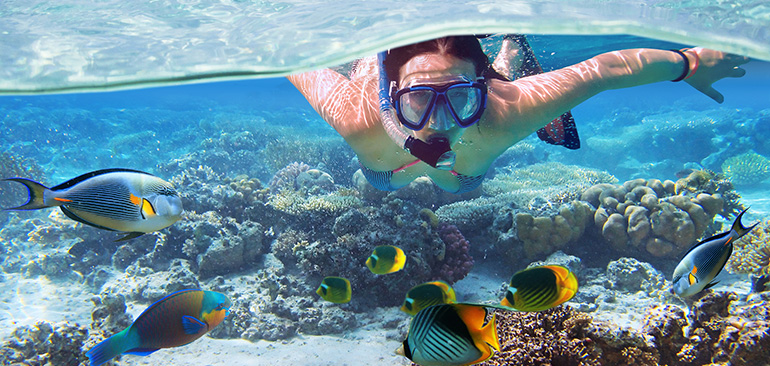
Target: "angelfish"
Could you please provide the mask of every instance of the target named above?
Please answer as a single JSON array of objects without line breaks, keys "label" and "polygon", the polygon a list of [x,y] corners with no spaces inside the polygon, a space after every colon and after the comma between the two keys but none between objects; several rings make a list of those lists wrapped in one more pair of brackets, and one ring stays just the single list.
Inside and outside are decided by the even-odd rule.
[{"label": "angelfish", "polygon": [[231,303],[227,296],[218,292],[191,289],[175,292],[157,301],[140,314],[131,326],[101,342],[89,350],[86,354],[90,361],[90,366],[98,366],[121,354],[125,353],[146,356],[162,348],[166,348],[182,346],[193,342],[218,325],[227,317]]},{"label": "angelfish", "polygon": [[81,223],[105,230],[124,232],[129,234],[118,240],[127,240],[168,227],[180,219],[183,209],[180,196],[171,184],[151,174],[135,170],[116,168],[93,171],[82,175],[50,188],[30,179],[16,177],[4,179],[25,185],[29,195],[27,203],[5,210],[34,210],[58,206],[66,216]]},{"label": "angelfish", "polygon": [[718,282],[711,282],[720,272],[725,265],[733,251],[733,243],[740,238],[751,231],[758,223],[745,228],[740,221],[746,209],[738,215],[733,224],[730,231],[721,233],[708,238],[698,243],[689,249],[674,270],[672,284],[674,292],[681,297],[688,297],[714,285]]}]

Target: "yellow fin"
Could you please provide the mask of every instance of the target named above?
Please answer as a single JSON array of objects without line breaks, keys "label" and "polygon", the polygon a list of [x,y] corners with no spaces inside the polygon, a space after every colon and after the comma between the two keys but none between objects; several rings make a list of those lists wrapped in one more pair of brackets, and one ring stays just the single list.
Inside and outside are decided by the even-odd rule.
[{"label": "yellow fin", "polygon": [[150,202],[146,199],[142,199],[142,205],[141,209],[143,213],[144,218],[146,218],[150,216],[155,216],[156,212],[154,208]]}]

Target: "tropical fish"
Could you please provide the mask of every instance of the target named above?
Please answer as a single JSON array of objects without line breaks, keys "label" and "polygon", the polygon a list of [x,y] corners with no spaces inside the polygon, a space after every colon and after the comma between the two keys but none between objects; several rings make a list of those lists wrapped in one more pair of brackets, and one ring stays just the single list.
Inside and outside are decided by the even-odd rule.
[{"label": "tropical fish", "polygon": [[483,305],[469,304],[442,304],[430,306],[421,310],[412,318],[407,336],[402,345],[396,352],[423,366],[455,366],[469,365],[485,361],[493,354],[493,348],[499,352],[500,347],[496,331],[495,316],[484,326],[487,310]]},{"label": "tropical fish", "polygon": [[399,271],[405,266],[406,258],[404,251],[397,247],[389,245],[384,245],[382,246],[377,246],[367,260],[366,265],[373,273],[382,275]]},{"label": "tropical fish", "polygon": [[421,284],[414,287],[407,292],[405,300],[400,309],[410,315],[414,316],[421,310],[429,306],[440,304],[456,303],[456,296],[454,291],[450,285],[443,281],[434,281]]},{"label": "tropical fish", "polygon": [[350,281],[341,277],[328,276],[323,279],[316,292],[320,296],[325,300],[334,303],[348,303],[351,299],[352,293]]},{"label": "tropical fish", "polygon": [[162,348],[168,348],[182,346],[193,342],[218,325],[227,317],[231,303],[227,296],[217,292],[190,289],[175,292],[157,301],[141,313],[131,326],[101,342],[89,350],[86,354],[90,361],[91,366],[98,366],[121,354],[125,353],[146,356]]},{"label": "tropical fish", "polygon": [[740,238],[751,231],[758,223],[745,228],[741,222],[741,218],[747,210],[745,210],[738,215],[733,224],[730,231],[717,234],[698,243],[689,249],[674,270],[672,284],[674,292],[681,297],[688,297],[714,285],[718,282],[711,282],[720,272],[728,260],[733,250],[733,243]]},{"label": "tropical fish", "polygon": [[17,182],[26,186],[29,195],[27,203],[5,210],[33,210],[58,206],[66,216],[77,221],[97,228],[129,233],[118,241],[131,239],[141,235],[168,227],[180,219],[183,208],[180,196],[171,184],[151,174],[134,170],[117,168],[94,171],[77,177],[49,189],[38,182],[24,178],[9,178],[4,180]]},{"label": "tropical fish", "polygon": [[578,289],[577,277],[565,267],[557,265],[545,265],[525,269],[518,272],[513,275],[505,296],[501,303],[505,307],[521,311],[539,311],[551,308],[570,300],[576,293]]}]

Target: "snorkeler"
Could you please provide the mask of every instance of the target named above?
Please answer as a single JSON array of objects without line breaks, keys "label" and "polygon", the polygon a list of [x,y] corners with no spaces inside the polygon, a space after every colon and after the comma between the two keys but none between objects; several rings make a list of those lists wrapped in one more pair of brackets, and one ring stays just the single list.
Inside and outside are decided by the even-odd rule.
[{"label": "snorkeler", "polygon": [[428,175],[441,189],[456,193],[468,192],[478,187],[492,163],[508,148],[579,104],[602,91],[642,85],[662,81],[684,81],[721,104],[723,96],[710,85],[726,77],[742,77],[746,71],[739,66],[747,62],[749,58],[701,48],[679,50],[633,49],[604,53],[580,63],[557,70],[508,81],[490,68],[488,59],[474,35],[441,38],[393,49],[380,54],[377,61],[370,59],[363,60],[350,79],[330,69],[317,70],[288,77],[314,108],[346,141],[357,155],[363,174],[374,187],[383,190],[394,190],[405,186],[418,177]]}]

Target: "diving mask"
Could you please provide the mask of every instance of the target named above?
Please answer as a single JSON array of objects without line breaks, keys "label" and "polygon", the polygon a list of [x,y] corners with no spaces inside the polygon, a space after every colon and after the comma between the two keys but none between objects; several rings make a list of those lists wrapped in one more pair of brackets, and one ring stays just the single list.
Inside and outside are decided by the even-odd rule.
[{"label": "diving mask", "polygon": [[[463,128],[467,128],[480,120],[485,108],[487,92],[487,88],[483,78],[473,81],[465,77],[458,77],[454,76],[448,79],[416,79],[410,82],[406,88],[396,90],[395,82],[391,82],[391,96],[398,118],[402,125],[412,130],[422,130],[430,121],[432,129],[443,130],[451,129],[451,124],[443,123],[434,124],[431,120],[431,116],[435,113],[448,113],[457,125]],[[436,110],[443,107],[443,111]]]}]

